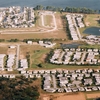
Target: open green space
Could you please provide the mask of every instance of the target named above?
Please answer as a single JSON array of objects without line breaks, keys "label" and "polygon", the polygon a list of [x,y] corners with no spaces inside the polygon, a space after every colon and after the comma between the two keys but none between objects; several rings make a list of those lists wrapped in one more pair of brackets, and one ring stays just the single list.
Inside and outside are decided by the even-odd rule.
[{"label": "open green space", "polygon": [[[93,68],[99,68],[99,66],[94,66],[96,65],[92,66],[94,65],[90,66],[90,65],[85,66],[87,65],[83,66],[85,65],[80,66],[76,65],[62,65],[52,64],[46,61],[45,62],[45,57],[43,56],[46,56],[47,52],[48,54],[50,50],[36,50],[32,52],[31,55],[31,67],[29,68],[38,69],[52,69],[56,68],[67,69],[74,69],[72,70],[77,69],[82,68],[80,69],[85,68],[90,68],[88,67]],[[37,66],[40,64],[41,64],[41,66]],[[44,57],[44,58],[43,59],[43,57]]]},{"label": "open green space", "polygon": [[88,28],[93,27],[100,27],[100,14],[85,14],[84,17],[84,22],[86,26],[87,27],[81,28],[79,28],[80,32],[82,36],[86,36],[89,35],[82,32]]},{"label": "open green space", "polygon": [[44,18],[44,22],[45,26],[51,26],[51,24],[53,21],[52,22],[53,18],[51,15],[45,15],[43,16]]},{"label": "open green space", "polygon": [[100,21],[99,23],[100,18],[100,14],[88,14],[84,16],[86,17],[84,19],[86,26],[93,26],[100,27]]},{"label": "open green space", "polygon": [[31,53],[31,68],[39,68],[38,65],[41,64],[42,66],[43,67],[45,63],[45,58],[46,60],[47,52],[48,54],[50,50],[48,49],[49,50],[45,50],[41,49],[43,50],[36,50]]},{"label": "open green space", "polygon": [[100,49],[100,45],[96,44],[98,45],[95,45],[85,44],[78,47],[86,49],[93,48]]},{"label": "open green space", "polygon": [[[46,59],[51,49],[43,48],[45,47],[39,47],[38,49],[38,45],[36,48],[35,46],[35,50],[32,50],[30,54],[31,56],[30,60],[31,58],[30,62],[31,60],[31,65],[29,69],[31,68],[34,69],[52,69],[56,68],[69,69],[77,69],[82,68],[80,69],[85,68],[94,68],[92,69],[97,68],[95,69],[100,68],[99,66],[95,65],[79,65],[81,66],[75,65],[62,65],[52,64],[47,61],[47,59]],[[83,44],[85,45],[81,45],[80,48],[86,48],[84,49],[89,48],[96,48],[100,49],[100,46],[98,45],[93,45]],[[99,57],[98,55],[97,57]],[[39,65],[41,66],[38,66]]]}]

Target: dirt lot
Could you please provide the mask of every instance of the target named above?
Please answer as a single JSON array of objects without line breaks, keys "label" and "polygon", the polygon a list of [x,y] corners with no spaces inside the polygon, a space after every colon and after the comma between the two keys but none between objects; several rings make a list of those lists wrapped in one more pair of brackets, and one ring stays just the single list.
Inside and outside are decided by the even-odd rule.
[{"label": "dirt lot", "polygon": [[41,100],[86,100],[84,93],[80,93],[76,94],[77,93],[73,94],[68,94],[62,93],[59,93],[55,94],[51,94],[51,95],[49,94],[45,95],[47,94],[42,95],[44,94],[41,95]]},{"label": "dirt lot", "polygon": [[7,54],[8,46],[4,45],[0,45],[0,54]]},{"label": "dirt lot", "polygon": [[79,94],[68,95],[64,94],[65,95],[60,95],[55,99],[53,100],[86,100],[84,94],[83,93],[79,93]]},{"label": "dirt lot", "polygon": [[85,95],[87,96],[87,99],[96,98],[100,97],[100,93],[93,93]]},{"label": "dirt lot", "polygon": [[8,54],[16,54],[16,48],[12,49],[13,48],[8,48],[7,53]]},{"label": "dirt lot", "polygon": [[58,38],[63,39],[67,38],[66,37],[66,32],[63,30],[57,30],[52,32],[46,33],[37,33],[27,34],[29,33],[25,34],[16,34],[18,35],[14,34],[0,34],[0,39],[7,39],[5,40],[10,39],[16,39],[16,38],[21,40],[26,39],[33,39],[31,38],[35,39],[39,39],[50,38],[48,39],[53,38],[60,39]]},{"label": "dirt lot", "polygon": [[58,29],[59,28],[63,28],[63,26],[62,15],[59,13],[55,13],[56,21]]}]

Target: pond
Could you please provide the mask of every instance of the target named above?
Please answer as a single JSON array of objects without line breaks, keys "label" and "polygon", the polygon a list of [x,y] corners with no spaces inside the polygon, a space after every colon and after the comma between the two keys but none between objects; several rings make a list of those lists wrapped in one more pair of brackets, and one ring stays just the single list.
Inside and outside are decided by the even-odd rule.
[{"label": "pond", "polygon": [[82,45],[78,43],[72,43],[70,44],[61,44],[61,47],[65,49],[68,48],[78,48],[78,46]]},{"label": "pond", "polygon": [[87,28],[87,29],[82,32],[86,34],[93,35],[100,36],[100,28],[98,27],[89,27],[91,28]]}]

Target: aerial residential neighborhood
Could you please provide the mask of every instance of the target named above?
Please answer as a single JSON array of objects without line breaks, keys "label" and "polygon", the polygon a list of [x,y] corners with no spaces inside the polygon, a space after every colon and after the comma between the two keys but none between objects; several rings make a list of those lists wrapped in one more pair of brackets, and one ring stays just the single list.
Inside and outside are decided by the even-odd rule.
[{"label": "aerial residential neighborhood", "polygon": [[70,49],[64,49],[64,51],[60,49],[58,49],[54,50],[54,53],[50,59],[50,62],[56,64],[66,64],[64,65],[70,64],[83,65],[88,64],[92,65],[93,64],[98,64],[99,66],[100,61],[99,54],[99,50],[97,49],[92,49],[94,50],[90,49],[84,49],[86,50],[82,49],[77,49],[74,48]]},{"label": "aerial residential neighborhood", "polygon": [[30,27],[34,26],[34,12],[33,8],[27,7],[22,8],[18,6],[19,7],[17,7],[11,6],[13,7],[4,8],[0,8],[0,23],[1,21],[0,26],[2,28],[15,28],[26,27]]},{"label": "aerial residential neighborhood", "polygon": [[[50,6],[46,6],[38,5],[32,6],[32,4],[29,6],[18,6],[16,1],[16,5],[6,6],[5,5],[0,7],[0,90],[0,100],[58,100],[100,100],[100,42],[100,9],[94,9],[86,7],[69,7],[63,8]],[[27,5],[29,1],[28,0]]]}]

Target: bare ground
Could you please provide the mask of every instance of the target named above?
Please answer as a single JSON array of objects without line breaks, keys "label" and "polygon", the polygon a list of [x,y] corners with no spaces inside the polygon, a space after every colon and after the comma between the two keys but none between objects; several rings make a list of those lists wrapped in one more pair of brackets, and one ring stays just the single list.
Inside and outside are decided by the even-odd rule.
[{"label": "bare ground", "polygon": [[88,99],[95,98],[96,98],[100,97],[100,93],[91,93],[86,95]]}]

